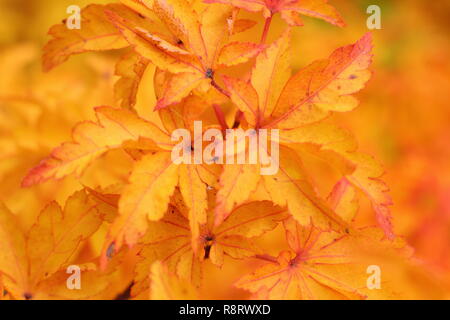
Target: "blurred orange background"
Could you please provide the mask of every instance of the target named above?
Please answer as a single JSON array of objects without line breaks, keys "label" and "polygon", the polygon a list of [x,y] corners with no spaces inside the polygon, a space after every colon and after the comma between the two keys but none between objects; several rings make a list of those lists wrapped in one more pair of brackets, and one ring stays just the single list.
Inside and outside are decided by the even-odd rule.
[{"label": "blurred orange background", "polygon": [[[305,27],[295,28],[293,46],[293,66],[296,70],[319,58],[327,57],[335,48],[354,42],[366,32],[367,6],[374,4],[380,6],[382,30],[373,30],[375,40],[374,75],[364,90],[359,94],[360,106],[353,112],[335,115],[336,121],[353,132],[359,142],[361,150],[374,156],[384,164],[386,173],[384,178],[390,187],[394,202],[392,209],[395,232],[405,237],[423,263],[427,273],[434,274],[440,279],[450,280],[450,112],[448,101],[450,86],[450,1],[402,0],[331,0],[348,25],[342,29],[305,17]],[[45,203],[56,198],[60,202],[80,186],[73,177],[60,182],[50,182],[32,189],[22,190],[19,184],[26,172],[58,144],[69,139],[72,126],[77,122],[93,117],[92,107],[99,105],[114,105],[113,93],[115,53],[91,53],[74,57],[65,64],[45,75],[41,70],[41,50],[46,41],[49,27],[67,17],[66,9],[70,5],[84,6],[89,3],[107,3],[112,1],[76,0],[1,0],[0,9],[0,121],[0,198],[19,218],[24,229],[28,228]],[[116,163],[101,180],[95,174],[95,168],[90,168],[89,183],[106,185],[126,176],[127,159],[119,160],[115,156]],[[140,88],[137,108],[144,114],[150,115],[154,98],[151,88]],[[236,289],[219,292],[220,284],[209,285],[216,297],[246,297]],[[365,214],[366,207],[362,206],[358,223],[364,225],[372,222],[372,214]],[[274,39],[285,25],[277,18],[268,40]],[[232,274],[236,267],[232,265],[221,272]],[[242,13],[253,19],[262,21],[258,15]],[[259,36],[262,26],[260,22],[253,32]]]}]

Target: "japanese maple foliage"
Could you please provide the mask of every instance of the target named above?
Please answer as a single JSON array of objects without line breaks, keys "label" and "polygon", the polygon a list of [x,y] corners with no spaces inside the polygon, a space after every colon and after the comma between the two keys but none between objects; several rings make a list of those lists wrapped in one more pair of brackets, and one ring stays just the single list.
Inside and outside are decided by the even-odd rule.
[{"label": "japanese maple foliage", "polygon": [[[412,270],[411,253],[401,239],[394,235],[389,207],[392,203],[387,186],[381,179],[384,170],[372,157],[359,151],[355,136],[333,123],[332,114],[352,111],[359,103],[354,94],[362,90],[371,76],[373,40],[370,32],[293,73],[291,65],[292,29],[303,25],[301,14],[341,27],[345,25],[337,10],[325,0],[210,0],[200,3],[184,0],[123,0],[109,5],[90,5],[82,10],[81,30],[68,30],[62,23],[50,28],[51,39],[44,48],[43,63],[44,71],[50,71],[74,55],[91,51],[119,50],[121,55],[116,64],[115,106],[95,106],[96,121],[84,121],[74,127],[71,140],[58,146],[26,175],[21,184],[26,187],[74,176],[83,188],[68,199],[64,209],[53,203],[43,210],[38,221],[26,235],[19,229],[7,207],[0,207],[0,249],[0,282],[14,298],[48,298],[47,286],[53,286],[56,297],[69,298],[97,297],[123,269],[133,273],[131,298],[191,299],[201,296],[207,263],[221,269],[232,259],[263,263],[248,275],[242,273],[234,285],[251,293],[251,297],[268,299],[391,298],[399,289],[389,283],[381,294],[366,289],[367,265],[399,265],[402,270]],[[182,128],[194,133],[193,121],[204,121],[205,128],[254,130],[260,139],[261,129],[279,129],[279,171],[272,175],[260,175],[261,163],[252,164],[202,163],[176,164],[171,156],[175,143],[171,138],[172,131]],[[89,288],[76,295],[64,289],[61,273],[80,243],[94,234],[103,241],[100,256],[94,261],[86,261],[83,266],[89,280]],[[105,187],[84,184],[81,180],[85,171],[107,154],[115,151],[124,153],[132,163],[127,180]],[[338,177],[328,195],[320,194],[314,175],[303,162],[312,156],[337,171]],[[254,27],[257,22],[238,18],[241,9],[262,14],[265,20],[261,40],[236,41],[235,35]],[[160,121],[146,118],[135,109],[138,90],[155,90],[156,104],[148,106]],[[362,228],[354,223],[361,198],[371,203],[378,226]],[[273,16],[279,13],[286,23],[284,32],[273,42],[267,43]],[[267,246],[278,230],[285,234],[284,248],[273,255]],[[144,75],[151,67],[155,69],[152,83],[146,83]]]}]

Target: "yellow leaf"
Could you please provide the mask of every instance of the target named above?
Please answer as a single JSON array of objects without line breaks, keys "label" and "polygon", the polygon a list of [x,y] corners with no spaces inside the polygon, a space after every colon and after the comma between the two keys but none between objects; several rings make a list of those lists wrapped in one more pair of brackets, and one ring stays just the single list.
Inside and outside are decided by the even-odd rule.
[{"label": "yellow leaf", "polygon": [[85,240],[97,230],[102,222],[102,220],[96,208],[97,204],[82,191],[80,191],[69,198],[66,203],[63,211],[57,203],[52,203],[39,215],[37,223],[31,228],[27,236],[27,251],[30,264],[30,268],[29,275],[34,284],[51,274],[55,273],[59,268],[69,260],[81,241]]},{"label": "yellow leaf", "polygon": [[127,110],[122,110],[106,107],[99,107],[95,109],[98,121],[98,124],[90,122],[84,122],[77,125],[73,131],[73,142],[63,144],[59,147],[53,150],[49,158],[45,159],[37,166],[31,170],[22,182],[23,186],[29,186],[43,182],[49,179],[59,179],[73,173],[80,175],[85,168],[94,160],[107,151],[121,147],[126,141],[138,141],[140,137],[146,137],[151,139],[164,148],[169,148],[171,144],[170,137],[155,125],[140,118],[133,113]]},{"label": "yellow leaf", "polygon": [[[275,119],[267,126],[275,126],[288,129],[297,127],[301,124],[318,120],[326,115],[328,111],[346,112],[355,108],[359,102],[350,95],[362,89],[372,73],[367,70],[372,60],[372,35],[368,33],[355,44],[336,49],[328,59],[317,61],[301,70],[290,79],[282,91],[275,108],[271,114]],[[323,110],[321,114],[316,108]]]},{"label": "yellow leaf", "polygon": [[171,194],[178,182],[178,166],[173,163],[169,152],[158,152],[160,153],[146,155],[136,164],[130,177],[129,183],[124,189],[119,202],[119,216],[112,225],[109,233],[108,238],[114,242],[117,250],[121,247],[124,242],[130,246],[136,244],[140,236],[144,235],[147,229],[148,220],[158,220],[162,218],[167,208]]},{"label": "yellow leaf", "polygon": [[184,165],[179,167],[179,182],[180,190],[184,200],[184,202],[189,209],[189,219],[193,242],[194,250],[196,250],[197,239],[200,231],[200,225],[205,224],[207,219],[207,194],[204,182],[201,179],[198,173],[196,165]]},{"label": "yellow leaf", "polygon": [[301,225],[306,226],[311,223],[324,230],[332,229],[337,230],[342,230],[348,225],[345,221],[333,212],[327,203],[317,195],[302,167],[302,163],[293,150],[283,147],[280,150],[279,170],[277,174],[263,177],[265,185],[272,201],[276,204],[282,207],[286,206],[291,214]]},{"label": "yellow leaf", "polygon": [[153,10],[160,19],[165,22],[167,26],[175,36],[176,35],[195,55],[203,57],[206,56],[206,49],[202,37],[199,20],[196,13],[190,5],[188,1],[184,0],[153,0]]},{"label": "yellow leaf", "polygon": [[287,29],[279,39],[271,45],[264,51],[257,56],[255,65],[252,70],[251,81],[252,86],[254,87],[259,97],[259,106],[261,114],[266,118],[271,115],[280,94],[285,84],[288,80],[291,74],[290,63],[290,54],[289,50],[291,34],[290,29]]},{"label": "yellow leaf", "polygon": [[[0,244],[1,253],[0,272],[6,290],[16,299],[38,299],[52,297],[52,292],[57,296],[58,292],[62,292],[64,286],[67,294],[66,280],[69,276],[66,271],[67,266],[72,262],[81,245],[99,228],[103,221],[102,214],[97,208],[98,203],[84,191],[78,191],[68,198],[63,210],[56,202],[50,203],[39,215],[35,223],[26,235],[19,229],[13,215],[5,207],[0,207],[0,235],[2,240]],[[86,290],[78,292],[80,298],[95,294]],[[58,296],[70,299],[71,294]],[[53,291],[49,288],[48,283],[52,283]],[[96,284],[89,281],[90,285],[96,286]],[[97,285],[104,286],[105,282]],[[91,264],[91,268],[96,266]]]},{"label": "yellow leaf", "polygon": [[250,59],[254,57],[265,48],[261,45],[257,44],[248,42],[231,42],[223,47],[220,52],[218,59],[219,65],[226,66],[231,66],[247,62]]},{"label": "yellow leaf", "polygon": [[130,10],[124,6],[119,4],[112,4],[108,5],[90,5],[82,10],[81,29],[68,29],[65,23],[56,25],[51,28],[49,32],[53,39],[48,42],[44,48],[43,63],[44,70],[48,71],[67,60],[71,55],[91,51],[110,50],[123,48],[129,45],[120,33],[108,19],[104,12],[105,9],[111,9],[115,10],[126,11],[130,14]]},{"label": "yellow leaf", "polygon": [[250,126],[256,127],[259,122],[261,117],[259,107],[259,98],[258,94],[251,84],[242,80],[224,76],[224,82],[230,94],[231,99],[236,105],[243,113]]},{"label": "yellow leaf", "polygon": [[158,100],[155,110],[159,110],[171,105],[181,102],[182,99],[189,95],[191,91],[201,85],[208,85],[210,81],[209,79],[206,79],[204,75],[200,73],[180,73],[170,77],[170,79],[165,89],[162,94],[162,98]]},{"label": "yellow leaf", "polygon": [[217,205],[215,211],[216,213],[215,222],[218,226],[222,221],[228,217],[235,205],[241,204],[248,199],[250,195],[257,187],[257,185],[260,180],[259,166],[252,164],[228,164],[224,166],[220,179],[220,188],[217,195]]}]

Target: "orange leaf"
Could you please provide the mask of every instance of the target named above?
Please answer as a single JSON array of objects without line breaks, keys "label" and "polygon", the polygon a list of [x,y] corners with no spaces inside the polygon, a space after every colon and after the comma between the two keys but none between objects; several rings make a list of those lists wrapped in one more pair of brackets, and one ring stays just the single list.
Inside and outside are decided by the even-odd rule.
[{"label": "orange leaf", "polygon": [[151,137],[151,139],[160,140],[156,143],[163,148],[167,148],[171,146],[171,142],[168,135],[163,132],[153,124],[140,118],[130,111],[116,109],[108,107],[99,107],[95,109],[98,121],[98,124],[90,122],[84,122],[77,125],[73,131],[73,142],[62,144],[59,148],[54,149],[50,157],[44,160],[36,167],[32,169],[24,179],[22,183],[26,187],[43,182],[49,179],[59,179],[69,174],[75,173],[79,175],[93,160],[97,158],[105,152],[112,149],[119,148],[127,141],[138,141],[140,137]]},{"label": "orange leaf", "polygon": [[248,42],[231,42],[223,47],[220,52],[218,60],[218,64],[225,66],[231,66],[247,62],[251,58],[255,56],[265,48],[261,45],[257,44]]},{"label": "orange leaf", "polygon": [[[355,44],[337,49],[328,59],[316,61],[300,71],[290,79],[282,91],[275,108],[270,114],[276,119],[266,125],[271,127],[276,126],[280,128],[294,128],[309,121],[316,121],[329,111],[345,112],[354,109],[358,103],[352,94],[362,89],[372,73],[367,70],[372,60],[372,35],[368,33]],[[316,108],[325,112],[320,112]]]},{"label": "orange leaf", "polygon": [[139,237],[144,235],[147,229],[147,219],[155,221],[161,219],[167,209],[170,196],[173,192],[178,180],[178,167],[172,161],[169,152],[160,152],[155,154],[149,154],[145,156],[136,164],[130,177],[130,182],[123,190],[119,203],[119,217],[116,219],[111,227],[108,238],[114,241],[117,251],[121,246],[124,241],[130,246],[136,244]]},{"label": "orange leaf", "polygon": [[48,42],[44,48],[43,63],[44,71],[48,71],[67,60],[71,55],[91,51],[110,50],[123,48],[129,46],[126,41],[114,26],[108,19],[104,12],[105,9],[111,9],[119,11],[127,12],[127,14],[132,14],[131,10],[120,4],[112,4],[108,5],[90,5],[82,10],[81,29],[68,29],[64,23],[53,26],[48,33],[54,38]]}]

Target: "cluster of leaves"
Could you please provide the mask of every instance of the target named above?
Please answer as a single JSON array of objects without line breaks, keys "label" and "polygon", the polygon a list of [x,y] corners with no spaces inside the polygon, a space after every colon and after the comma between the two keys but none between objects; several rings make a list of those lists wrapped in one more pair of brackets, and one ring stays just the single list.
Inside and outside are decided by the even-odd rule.
[{"label": "cluster of leaves", "polygon": [[[52,38],[44,48],[43,69],[49,71],[77,53],[121,49],[124,53],[117,63],[115,93],[118,107],[95,107],[96,121],[84,121],[75,126],[72,140],[56,148],[23,178],[23,186],[28,187],[50,180],[59,180],[69,175],[82,176],[86,168],[110,151],[119,150],[132,159],[133,167],[127,181],[102,188],[86,186],[67,200],[63,210],[54,202],[43,210],[34,226],[26,233],[21,231],[8,209],[1,207],[0,238],[7,240],[0,243],[0,283],[13,298],[69,298],[94,297],[106,290],[111,279],[126,269],[124,255],[138,256],[132,281],[131,297],[148,297],[156,299],[195,298],[200,293],[205,265],[209,261],[220,269],[229,257],[236,259],[257,259],[265,263],[252,273],[242,277],[235,285],[252,293],[255,298],[287,299],[342,298],[363,298],[377,294],[366,289],[367,256],[381,264],[390,257],[407,257],[410,253],[393,233],[389,208],[391,201],[386,184],[379,179],[384,170],[371,157],[358,151],[354,136],[329,120],[332,113],[352,111],[359,103],[352,95],[362,89],[371,76],[372,38],[368,33],[355,43],[335,50],[328,58],[315,61],[292,75],[290,56],[292,28],[303,25],[301,15],[311,16],[339,26],[345,25],[342,18],[326,0],[282,1],[211,0],[201,4],[185,0],[121,0],[120,3],[87,6],[82,12],[82,29],[69,31],[63,23],[50,28]],[[193,120],[204,121],[204,130],[213,128],[223,131],[229,128],[255,129],[259,139],[265,139],[259,129],[278,129],[280,133],[279,171],[275,175],[260,176],[260,164],[226,164],[214,163],[174,164],[170,154],[176,144],[171,138],[171,131],[181,128],[193,131]],[[83,277],[92,286],[75,294],[65,287],[65,269],[82,242],[95,234],[104,238],[100,258],[82,263]],[[332,166],[340,175],[328,196],[321,196],[302,160],[310,155]],[[238,18],[240,9],[262,13],[266,21],[260,43],[235,41],[234,36],[256,26],[254,21]],[[146,120],[135,108],[138,88],[153,87],[158,101],[151,108],[159,121]],[[360,229],[353,224],[361,196],[371,203],[379,227]],[[278,228],[284,230],[287,246],[277,257],[269,254],[259,238]],[[278,13],[287,22],[286,29],[275,42],[265,44],[273,16]],[[155,68],[152,84],[143,83],[144,76],[150,65]],[[101,226],[107,226],[106,235],[100,232]],[[396,293],[390,290],[385,297]]]}]

